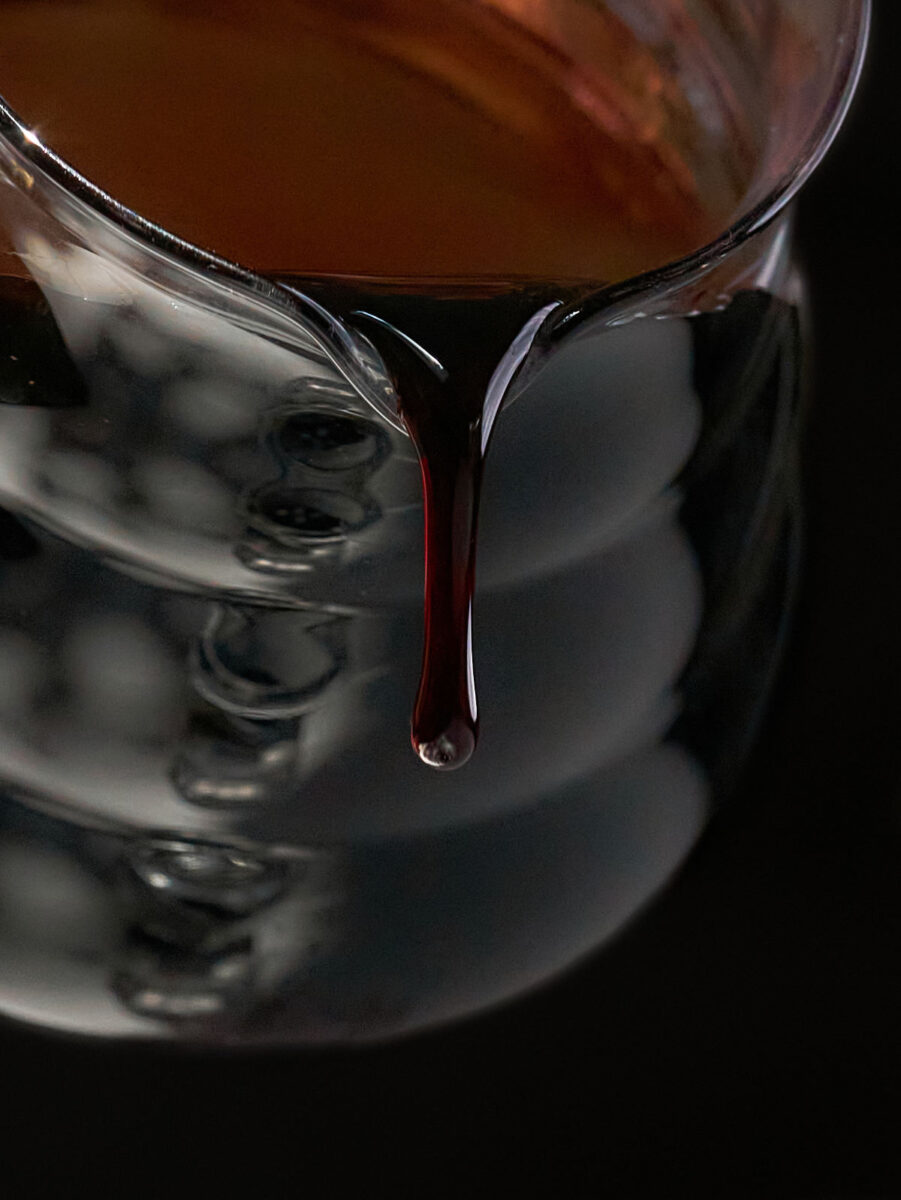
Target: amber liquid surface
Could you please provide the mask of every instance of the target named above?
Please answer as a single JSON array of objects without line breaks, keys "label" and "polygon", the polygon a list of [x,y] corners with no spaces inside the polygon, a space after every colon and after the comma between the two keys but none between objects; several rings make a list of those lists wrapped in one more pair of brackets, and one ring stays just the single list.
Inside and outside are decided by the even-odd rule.
[{"label": "amber liquid surface", "polygon": [[[705,243],[726,221],[738,198],[726,189],[700,189],[678,140],[703,135],[652,57],[621,20],[603,8],[576,3],[446,0],[417,5],[394,0],[273,1],[264,5],[235,0],[1,0],[0,93],[49,146],[118,200],[170,231],[256,270],[391,276],[487,276],[610,280],[665,262]],[[585,62],[573,59],[574,45],[581,46]]]}]

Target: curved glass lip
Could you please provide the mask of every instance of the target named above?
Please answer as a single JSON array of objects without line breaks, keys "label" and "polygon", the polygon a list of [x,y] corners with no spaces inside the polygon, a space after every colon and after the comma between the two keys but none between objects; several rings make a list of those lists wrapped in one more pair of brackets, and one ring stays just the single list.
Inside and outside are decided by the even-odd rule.
[{"label": "curved glass lip", "polygon": [[[668,264],[612,284],[599,283],[596,291],[560,312],[552,337],[575,317],[599,312],[610,306],[688,280],[707,271],[772,222],[799,192],[830,148],[843,123],[856,92],[865,59],[871,20],[872,0],[840,0],[857,13],[857,24],[832,90],[822,103],[819,117],[791,168],[776,182],[764,198],[737,216],[724,232],[704,246]],[[290,312],[300,310],[329,344],[346,354],[350,348],[342,325],[314,300],[287,282],[281,283],[183,239],[125,206],[85,177],[44,143],[0,96],[0,137],[58,186],[119,229],[194,268],[199,268],[250,288]],[[366,280],[367,276],[331,273],[321,278]],[[470,282],[491,283],[491,276],[473,278]],[[303,272],[293,274],[302,287]],[[538,281],[523,276],[523,284]]]}]

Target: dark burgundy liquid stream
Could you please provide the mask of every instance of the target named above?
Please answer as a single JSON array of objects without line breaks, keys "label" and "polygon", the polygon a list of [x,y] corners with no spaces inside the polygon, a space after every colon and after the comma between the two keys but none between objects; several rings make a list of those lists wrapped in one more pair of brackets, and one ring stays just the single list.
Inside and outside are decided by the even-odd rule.
[{"label": "dark burgundy liquid stream", "polygon": [[546,339],[552,312],[559,311],[563,296],[570,302],[577,291],[571,287],[509,283],[435,285],[428,291],[418,282],[415,291],[399,283],[292,278],[289,284],[317,300],[367,338],[385,362],[399,400],[399,414],[416,448],[422,472],[425,530],[424,643],[421,676],[411,720],[411,742],[424,763],[444,771],[464,765],[476,747],[478,724],[472,651],[472,631],[479,502],[488,441],[504,396],[527,355],[539,353]]},{"label": "dark burgundy liquid stream", "polygon": [[484,386],[478,378],[455,388],[445,371],[427,362],[381,323],[368,320],[361,325],[390,365],[400,400],[400,414],[416,448],[422,475],[425,527],[424,648],[420,682],[411,720],[411,739],[422,761],[439,769],[454,769],[467,761],[475,748],[478,725],[471,646],[472,607],[475,579],[478,510],[484,459],[482,444]]}]

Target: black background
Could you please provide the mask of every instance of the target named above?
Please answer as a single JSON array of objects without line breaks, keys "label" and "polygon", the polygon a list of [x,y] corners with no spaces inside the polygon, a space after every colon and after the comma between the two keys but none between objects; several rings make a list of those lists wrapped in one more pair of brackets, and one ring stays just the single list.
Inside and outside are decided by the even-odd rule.
[{"label": "black background", "polygon": [[806,442],[810,525],[804,589],[796,633],[770,722],[739,797],[718,817],[671,891],[605,954],[537,996],[456,1029],[365,1052],[298,1053],[229,1057],[71,1041],[7,1026],[0,1028],[0,1078],[8,1109],[0,1127],[0,1196],[68,1197],[82,1184],[92,1196],[307,1196],[614,1197],[695,1197],[871,1200],[901,1196],[901,572],[901,393],[895,368],[900,340],[897,158],[901,152],[901,3],[877,0],[871,56],[852,117],[800,204],[799,239],[816,315],[816,397]]}]

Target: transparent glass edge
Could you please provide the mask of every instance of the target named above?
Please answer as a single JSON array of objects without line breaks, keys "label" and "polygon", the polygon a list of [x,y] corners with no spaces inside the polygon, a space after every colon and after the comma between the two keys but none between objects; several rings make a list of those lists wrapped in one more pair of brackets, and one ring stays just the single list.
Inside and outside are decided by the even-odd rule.
[{"label": "transparent glass edge", "polygon": [[[85,177],[41,141],[0,95],[0,140],[49,181],[120,232],[176,260],[184,268],[208,271],[277,305],[284,315],[297,315],[298,309],[334,354],[365,364],[368,354],[331,315],[300,291],[275,284],[252,270],[183,239],[128,208]],[[825,156],[843,124],[854,99],[864,65],[872,14],[872,0],[854,0],[857,22],[848,21],[850,50],[829,94],[822,102],[820,115],[793,166],[758,203],[736,217],[725,232],[705,246],[662,267],[599,289],[590,306],[593,313],[651,292],[690,283],[773,222],[800,191]],[[349,380],[370,396],[372,382],[364,364],[362,372],[366,378]]]}]

